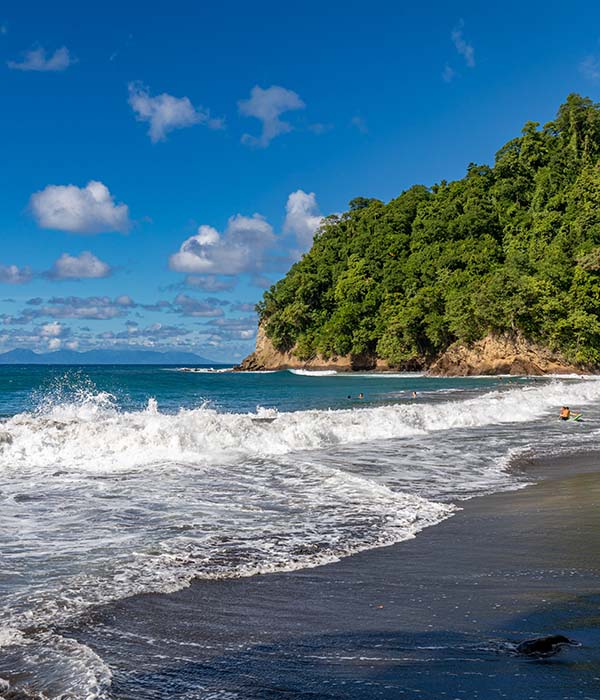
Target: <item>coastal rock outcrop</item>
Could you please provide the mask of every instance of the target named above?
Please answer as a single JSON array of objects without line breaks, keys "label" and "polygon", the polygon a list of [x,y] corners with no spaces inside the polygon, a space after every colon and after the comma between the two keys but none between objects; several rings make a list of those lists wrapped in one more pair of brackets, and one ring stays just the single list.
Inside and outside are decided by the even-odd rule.
[{"label": "coastal rock outcrop", "polygon": [[579,643],[562,635],[558,634],[526,640],[517,645],[515,649],[517,653],[529,656],[544,657],[551,656],[559,652],[564,646],[579,646]]},{"label": "coastal rock outcrop", "polygon": [[585,368],[568,363],[560,354],[525,339],[521,334],[491,334],[479,341],[468,345],[456,343],[429,364],[424,360],[418,360],[400,367],[392,366],[386,361],[371,355],[354,356],[350,355],[327,358],[317,356],[309,360],[301,360],[294,355],[293,349],[283,352],[277,350],[265,333],[264,327],[259,325],[255,351],[234,368],[238,371],[254,371],[296,369],[349,371],[389,371],[394,370],[413,371],[426,370],[428,374],[436,376],[463,376],[508,374],[515,375],[567,374],[586,372]]},{"label": "coastal rock outcrop", "polygon": [[451,346],[429,367],[428,372],[433,375],[449,376],[496,375],[501,374],[524,375],[562,374],[582,372],[582,368],[569,363],[557,353],[531,342],[519,334],[505,334],[499,335],[491,334],[471,345],[457,344]]},{"label": "coastal rock outcrop", "polygon": [[386,361],[379,359],[372,355],[348,355],[325,358],[317,356],[309,360],[301,360],[293,354],[293,349],[286,352],[278,351],[267,336],[262,325],[259,325],[256,342],[256,350],[246,358],[235,369],[239,371],[254,371],[296,369],[354,371],[361,371],[374,370],[385,371],[391,369]]}]

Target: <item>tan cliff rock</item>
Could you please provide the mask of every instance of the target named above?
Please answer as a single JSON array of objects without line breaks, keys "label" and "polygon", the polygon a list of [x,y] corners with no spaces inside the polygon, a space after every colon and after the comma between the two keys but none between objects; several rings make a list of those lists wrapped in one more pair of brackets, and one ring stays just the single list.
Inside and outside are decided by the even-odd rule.
[{"label": "tan cliff rock", "polygon": [[235,370],[242,371],[250,371],[296,369],[354,371],[376,370],[385,371],[390,369],[387,363],[371,355],[355,356],[348,355],[325,358],[318,356],[306,361],[298,358],[293,354],[293,350],[286,352],[277,351],[265,333],[263,326],[259,325],[256,342],[256,350],[243,361]]},{"label": "tan cliff rock", "polygon": [[385,361],[371,355],[357,356],[342,356],[327,358],[317,356],[307,361],[298,359],[292,351],[282,352],[276,350],[264,331],[263,327],[259,325],[255,351],[235,369],[239,371],[254,371],[296,369],[349,371],[366,371],[419,370],[426,369],[429,374],[439,376],[462,376],[507,374],[520,375],[564,374],[586,372],[585,368],[567,362],[560,354],[527,340],[519,334],[490,335],[470,345],[454,344],[427,367],[424,362],[402,367],[392,367]]},{"label": "tan cliff rock", "polygon": [[491,334],[471,345],[455,344],[446,350],[428,369],[428,373],[433,375],[450,376],[495,375],[501,374],[529,375],[579,373],[585,370],[581,367],[568,363],[560,354],[527,340],[519,334],[505,334],[499,335]]}]

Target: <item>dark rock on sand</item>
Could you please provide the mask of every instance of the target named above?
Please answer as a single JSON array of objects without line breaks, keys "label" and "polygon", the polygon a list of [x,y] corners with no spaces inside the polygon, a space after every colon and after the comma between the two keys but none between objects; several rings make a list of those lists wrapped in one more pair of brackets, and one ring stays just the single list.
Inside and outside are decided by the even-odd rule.
[{"label": "dark rock on sand", "polygon": [[561,651],[564,646],[578,646],[577,642],[562,635],[551,635],[549,636],[541,637],[525,640],[516,646],[516,650],[519,654],[542,657],[551,656]]}]

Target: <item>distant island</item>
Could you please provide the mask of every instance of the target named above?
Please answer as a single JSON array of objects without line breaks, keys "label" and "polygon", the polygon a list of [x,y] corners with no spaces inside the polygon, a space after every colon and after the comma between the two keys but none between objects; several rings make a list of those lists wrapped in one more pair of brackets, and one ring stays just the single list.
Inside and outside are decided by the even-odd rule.
[{"label": "distant island", "polygon": [[61,350],[45,353],[37,353],[28,349],[15,349],[0,355],[0,364],[53,364],[68,365],[137,364],[158,365],[177,364],[200,365],[218,365],[223,363],[216,363],[193,353],[176,351],[160,352],[156,351],[132,349],[98,349],[81,352],[70,350]]},{"label": "distant island", "polygon": [[558,110],[557,118],[544,126],[527,121],[520,135],[499,149],[493,166],[470,164],[464,178],[431,186],[415,185],[388,203],[359,196],[350,202],[349,212],[325,218],[311,249],[281,280],[269,289],[258,306],[259,328],[256,351],[241,364],[240,369],[271,369],[289,367],[356,369],[425,369],[438,374],[525,373],[596,371],[600,366],[600,107],[589,99],[572,93]]}]

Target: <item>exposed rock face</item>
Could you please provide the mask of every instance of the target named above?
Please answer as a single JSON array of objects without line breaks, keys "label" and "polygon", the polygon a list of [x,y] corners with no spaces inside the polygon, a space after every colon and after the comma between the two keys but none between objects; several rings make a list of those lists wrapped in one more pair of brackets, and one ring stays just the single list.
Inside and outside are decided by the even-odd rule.
[{"label": "exposed rock face", "polygon": [[531,342],[519,335],[489,335],[469,346],[454,344],[435,361],[429,369],[429,374],[447,376],[496,375],[501,374],[524,375],[533,375],[575,373],[581,372],[582,368],[568,363],[558,354]]},{"label": "exposed rock face", "polygon": [[[529,341],[519,335],[489,335],[469,346],[458,344],[453,345],[428,367],[428,372],[433,375],[445,376],[496,375],[500,374],[529,375],[580,373],[586,369],[568,363],[559,354]],[[259,325],[255,351],[242,362],[236,369],[240,371],[250,371],[296,369],[351,371],[362,370],[390,371],[395,369],[410,370],[427,369],[426,364],[417,362],[401,367],[394,367],[372,355],[354,356],[350,355],[328,358],[318,356],[308,361],[298,359],[292,352],[281,352],[276,350],[264,331],[263,327]]]},{"label": "exposed rock face", "polygon": [[387,363],[371,355],[356,356],[350,355],[334,357],[326,359],[319,356],[307,361],[298,359],[292,352],[281,352],[275,349],[272,343],[266,335],[263,327],[259,324],[255,351],[249,356],[235,369],[239,371],[254,371],[291,369],[331,370],[344,371],[371,370],[385,371],[390,369]]}]

